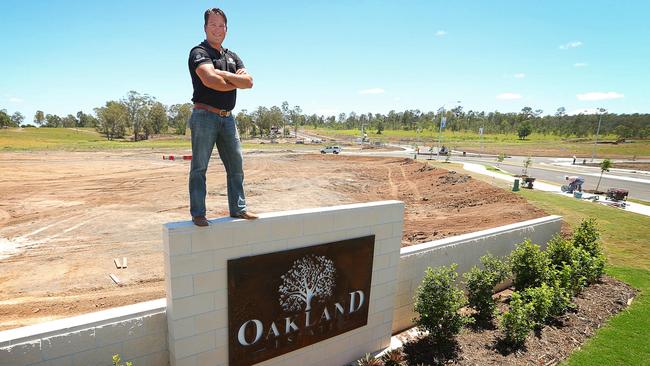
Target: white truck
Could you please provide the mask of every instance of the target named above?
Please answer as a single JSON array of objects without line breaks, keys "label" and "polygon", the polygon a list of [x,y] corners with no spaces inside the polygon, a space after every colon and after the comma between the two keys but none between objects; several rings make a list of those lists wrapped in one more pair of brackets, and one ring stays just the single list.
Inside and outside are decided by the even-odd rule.
[{"label": "white truck", "polygon": [[321,154],[325,154],[329,153],[338,154],[342,151],[341,147],[337,146],[329,146],[325,147],[320,150]]}]

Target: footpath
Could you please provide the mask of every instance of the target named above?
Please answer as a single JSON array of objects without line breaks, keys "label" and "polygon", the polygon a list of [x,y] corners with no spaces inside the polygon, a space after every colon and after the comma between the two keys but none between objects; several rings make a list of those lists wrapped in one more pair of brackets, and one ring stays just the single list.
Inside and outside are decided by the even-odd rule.
[{"label": "footpath", "polygon": [[[480,164],[463,162],[464,168],[465,170],[499,179],[514,184],[514,179],[520,179],[504,173],[487,170],[486,166]],[[577,199],[573,195],[561,191],[560,186],[538,181],[534,181],[534,189],[553,193],[561,195],[571,199]],[[643,215],[650,216],[650,206],[648,206],[632,202],[626,202],[625,205],[624,211],[632,212]],[[591,200],[595,203],[604,204],[608,204],[612,201],[606,201],[604,195],[596,195],[585,193],[583,193],[582,200]]]}]

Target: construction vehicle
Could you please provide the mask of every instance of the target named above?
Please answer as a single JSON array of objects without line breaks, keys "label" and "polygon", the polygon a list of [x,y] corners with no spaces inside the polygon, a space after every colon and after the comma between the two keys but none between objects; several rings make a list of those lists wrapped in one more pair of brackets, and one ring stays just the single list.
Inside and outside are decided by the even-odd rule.
[{"label": "construction vehicle", "polygon": [[612,201],[626,201],[629,193],[629,191],[624,189],[616,188],[609,188],[606,193],[606,195],[605,199],[608,199]]},{"label": "construction vehicle", "polygon": [[537,178],[527,176],[523,176],[521,177],[522,181],[522,188],[526,188],[531,189],[533,188],[533,184],[536,179]]}]

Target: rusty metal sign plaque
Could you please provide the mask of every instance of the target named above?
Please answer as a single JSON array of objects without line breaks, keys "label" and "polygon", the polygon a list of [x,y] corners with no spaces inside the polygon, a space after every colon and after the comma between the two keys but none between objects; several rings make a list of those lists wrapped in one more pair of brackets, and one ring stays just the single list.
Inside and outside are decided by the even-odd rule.
[{"label": "rusty metal sign plaque", "polygon": [[229,364],[239,366],[251,365],[321,341],[367,324],[375,237],[375,235],[267,254],[228,260],[228,278]]}]

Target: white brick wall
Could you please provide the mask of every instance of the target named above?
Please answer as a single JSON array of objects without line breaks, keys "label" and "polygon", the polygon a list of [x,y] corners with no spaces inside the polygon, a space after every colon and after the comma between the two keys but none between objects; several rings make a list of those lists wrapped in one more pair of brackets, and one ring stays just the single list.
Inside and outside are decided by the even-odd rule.
[{"label": "white brick wall", "polygon": [[16,329],[0,332],[0,366],[25,366],[29,365],[48,366],[68,365],[73,366],[111,366],[113,354],[120,354],[125,361],[133,361],[136,366],[164,366],[169,364],[165,308],[165,299],[152,301],[54,321]]},{"label": "white brick wall", "polygon": [[[330,242],[372,234],[376,236],[368,325],[267,361],[261,365],[343,365],[368,353],[389,346],[389,334],[411,326],[414,317],[412,299],[426,267],[459,263],[459,272],[467,271],[487,251],[497,255],[505,255],[526,238],[543,245],[560,229],[561,217],[551,216],[399,249],[402,230],[403,206],[398,201],[365,204],[275,213],[267,215],[255,223],[228,219],[215,220],[212,227],[206,230],[195,228],[188,223],[170,224],[164,229],[166,285],[168,298],[173,297],[176,301],[157,300],[0,332],[0,366],[70,366],[111,365],[112,354],[121,354],[123,360],[133,361],[135,366],[167,366],[171,356],[183,355],[181,359],[174,359],[175,365],[226,365],[228,360],[226,274],[226,259]],[[235,232],[255,229],[258,223],[264,235],[246,233],[245,244],[237,245],[238,237]],[[178,263],[185,268],[171,276],[172,267]],[[187,264],[185,255],[197,259],[198,265]],[[319,215],[325,215],[324,225],[319,225]]]},{"label": "white brick wall", "polygon": [[501,256],[507,255],[514,249],[516,244],[529,239],[545,248],[546,244],[555,234],[560,232],[561,224],[561,216],[548,216],[545,217],[458,236],[448,238],[407,247],[401,249],[392,331],[395,333],[413,326],[413,319],[416,315],[413,311],[413,298],[427,267],[433,267],[455,263],[459,264],[457,270],[459,274],[469,271],[472,266],[480,264],[479,258],[488,252],[494,255]]},{"label": "white brick wall", "polygon": [[344,365],[366,354],[380,349],[389,345],[398,266],[403,216],[403,203],[396,201],[379,202],[272,213],[253,221],[225,219],[213,220],[209,228],[198,228],[186,222],[164,225],[168,313],[169,345],[172,366],[226,365],[228,361],[227,315],[227,259],[262,254],[320,244],[374,234],[376,236],[368,324],[364,326],[326,340],[263,362],[259,365]]}]

